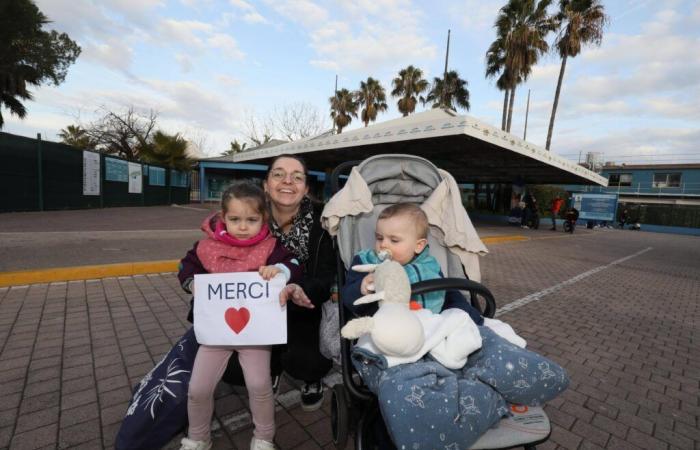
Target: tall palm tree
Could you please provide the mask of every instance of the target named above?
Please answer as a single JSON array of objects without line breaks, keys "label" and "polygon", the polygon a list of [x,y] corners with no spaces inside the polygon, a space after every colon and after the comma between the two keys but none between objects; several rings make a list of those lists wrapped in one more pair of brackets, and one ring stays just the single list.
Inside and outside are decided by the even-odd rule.
[{"label": "tall palm tree", "polygon": [[400,97],[397,103],[398,109],[405,117],[414,112],[419,96],[428,89],[429,82],[423,78],[423,72],[418,68],[410,65],[399,71],[398,76],[392,81],[393,89],[391,93],[392,97]]},{"label": "tall palm tree", "polygon": [[579,54],[583,45],[591,43],[597,45],[602,44],[603,30],[609,19],[604,12],[604,8],[599,0],[560,0],[560,10],[556,17],[560,27],[558,36],[555,45],[562,60],[550,120],[546,144],[546,149],[550,149],[555,117],[558,105],[562,83],[568,57],[574,57]]},{"label": "tall palm tree", "polygon": [[190,170],[194,164],[194,160],[190,158],[187,152],[188,141],[179,134],[169,135],[164,132],[159,130],[154,133],[150,142],[143,144],[139,152],[139,156],[140,160],[146,163],[160,164],[174,169],[183,170]]},{"label": "tall palm tree", "polygon": [[508,108],[509,95],[511,90],[510,71],[507,71],[505,65],[505,37],[499,36],[489,47],[486,54],[486,67],[485,74],[486,78],[494,78],[500,74],[497,80],[496,85],[498,89],[504,92],[504,100],[502,112],[502,124],[501,129],[505,131]]},{"label": "tall palm tree", "polygon": [[355,94],[358,107],[362,106],[360,117],[366,128],[371,120],[375,122],[378,112],[382,112],[388,109],[386,98],[385,90],[378,80],[368,77],[367,81],[360,82],[360,88]]},{"label": "tall palm tree", "polygon": [[66,144],[82,150],[95,147],[95,144],[88,133],[88,131],[79,125],[69,125],[64,129],[62,129],[58,134],[62,142]]},{"label": "tall palm tree", "polygon": [[453,70],[446,73],[446,79],[435,77],[430,91],[425,99],[423,99],[423,103],[433,103],[432,107],[436,108],[441,106],[448,107],[455,110],[459,107],[469,110],[470,106],[469,99],[470,94],[467,88],[467,81],[460,78],[458,72]]},{"label": "tall palm tree", "polygon": [[346,89],[337,90],[335,96],[328,98],[331,105],[331,111],[330,115],[337,129],[338,134],[342,133],[342,129],[349,125],[351,122],[353,117],[357,118],[357,113],[358,105],[355,98],[355,95]]},{"label": "tall palm tree", "polygon": [[510,132],[516,86],[526,80],[540,56],[547,52],[549,48],[546,39],[547,34],[556,28],[555,20],[547,14],[547,9],[552,0],[511,0],[500,10],[494,26],[497,31],[497,38],[487,52],[487,76],[494,76],[500,72],[503,76],[500,86],[509,88],[508,101],[508,114],[505,129]]}]

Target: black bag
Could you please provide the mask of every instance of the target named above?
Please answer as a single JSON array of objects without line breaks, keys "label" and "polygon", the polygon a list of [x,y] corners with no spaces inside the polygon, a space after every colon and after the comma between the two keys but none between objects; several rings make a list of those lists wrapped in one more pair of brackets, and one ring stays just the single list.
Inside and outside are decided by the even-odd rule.
[{"label": "black bag", "polygon": [[115,445],[116,450],[154,450],[162,447],[188,425],[187,406],[187,394],[195,357],[199,346],[192,327],[174,346],[141,381],[134,389],[133,396],[116,438]]}]

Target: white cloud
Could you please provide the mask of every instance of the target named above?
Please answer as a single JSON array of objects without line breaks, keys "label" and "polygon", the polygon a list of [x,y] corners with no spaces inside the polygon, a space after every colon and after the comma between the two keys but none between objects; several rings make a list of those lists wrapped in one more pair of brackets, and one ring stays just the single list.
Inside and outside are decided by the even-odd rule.
[{"label": "white cloud", "polygon": [[330,15],[327,10],[310,0],[267,0],[268,4],[274,8],[279,14],[288,19],[293,21],[298,22],[307,27],[312,28],[327,20]]},{"label": "white cloud", "polygon": [[239,49],[235,40],[229,35],[222,33],[215,33],[208,38],[207,43],[209,47],[219,49],[223,54],[232,59],[239,60],[243,59],[246,55]]},{"label": "white cloud", "polygon": [[279,14],[291,21],[300,24],[308,33],[311,47],[317,55],[310,60],[310,64],[316,67],[334,70],[355,70],[360,72],[394,70],[397,66],[436,57],[436,46],[430,42],[421,28],[423,13],[408,0],[363,0],[342,3],[339,8],[328,10],[308,0],[285,0],[269,4]]},{"label": "white cloud", "polygon": [[171,41],[170,44],[182,44],[187,46],[204,47],[204,41],[202,35],[206,35],[211,33],[215,30],[213,25],[205,22],[187,20],[183,21],[172,19],[163,19],[158,25],[158,34]]}]

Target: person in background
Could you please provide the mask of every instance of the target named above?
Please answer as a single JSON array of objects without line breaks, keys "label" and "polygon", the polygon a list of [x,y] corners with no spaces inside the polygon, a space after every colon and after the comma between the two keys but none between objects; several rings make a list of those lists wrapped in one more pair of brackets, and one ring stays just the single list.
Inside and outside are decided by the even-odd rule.
[{"label": "person in background", "polygon": [[550,211],[552,215],[552,226],[551,230],[556,232],[556,217],[559,213],[560,210],[563,203],[563,199],[558,195],[552,199],[551,204]]}]

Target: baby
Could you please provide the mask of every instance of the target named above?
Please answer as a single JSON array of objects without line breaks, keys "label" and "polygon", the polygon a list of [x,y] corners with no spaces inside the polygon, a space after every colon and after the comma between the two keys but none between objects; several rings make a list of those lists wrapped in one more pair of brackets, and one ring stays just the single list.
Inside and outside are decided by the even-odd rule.
[{"label": "baby", "polygon": [[[375,244],[374,249],[361,250],[354,257],[351,266],[362,264],[377,264],[387,257],[389,257],[403,266],[411,283],[443,277],[438,261],[429,253],[428,240],[429,226],[427,216],[418,205],[410,203],[400,203],[388,207],[381,212],[378,218],[375,230]],[[482,325],[483,318],[464,298],[458,291],[436,291],[416,296],[412,299],[411,309],[425,308],[437,314],[448,308],[459,308],[468,313],[477,325]],[[377,304],[354,306],[353,301],[373,291],[373,274],[367,274],[350,270],[343,288],[343,303],[349,309],[361,315],[370,315],[376,310]]]}]

